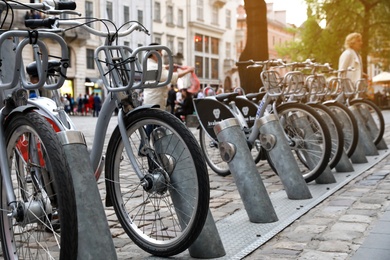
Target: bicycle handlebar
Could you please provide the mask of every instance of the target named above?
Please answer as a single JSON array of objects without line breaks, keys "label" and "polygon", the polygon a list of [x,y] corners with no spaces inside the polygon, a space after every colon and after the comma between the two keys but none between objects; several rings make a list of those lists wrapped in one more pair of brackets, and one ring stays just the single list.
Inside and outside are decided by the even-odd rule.
[{"label": "bicycle handlebar", "polygon": [[[23,38],[16,48],[15,53],[15,67],[11,70],[6,70],[14,72],[11,81],[7,82],[0,82],[0,89],[10,89],[16,86],[20,81],[23,87],[27,89],[38,89],[41,87],[51,90],[57,89],[61,87],[65,81],[67,69],[69,66],[69,57],[67,44],[62,37],[54,33],[48,32],[36,32],[33,36],[30,31],[12,30],[4,32],[0,36],[0,51],[7,39],[14,38]],[[27,45],[32,44],[32,41],[39,46],[41,54],[42,70],[38,74],[39,81],[35,85],[27,81],[26,80],[24,68],[22,68],[23,60],[23,48]],[[51,39],[59,44],[61,48],[61,60],[62,64],[58,81],[52,84],[46,84],[49,57],[47,47],[41,40],[46,38]],[[0,58],[0,68],[4,65],[2,60]]]},{"label": "bicycle handlebar", "polygon": [[19,3],[15,1],[6,1],[8,2],[1,1],[0,4],[0,11],[2,11],[8,7],[13,8],[11,9],[28,10],[32,9],[37,10],[41,10],[43,13],[56,15],[66,13],[78,15],[82,15],[78,12],[74,11],[76,8],[76,3],[74,2],[64,2],[56,0],[46,0],[41,3]]}]

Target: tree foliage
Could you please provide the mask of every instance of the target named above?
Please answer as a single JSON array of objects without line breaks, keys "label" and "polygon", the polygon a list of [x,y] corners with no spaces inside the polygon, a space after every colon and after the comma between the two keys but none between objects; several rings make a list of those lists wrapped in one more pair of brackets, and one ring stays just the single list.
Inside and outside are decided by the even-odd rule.
[{"label": "tree foliage", "polygon": [[[367,57],[370,56],[376,58],[374,62],[382,64],[384,70],[389,69],[390,53],[390,0],[306,0],[308,7],[308,19],[299,29],[300,39],[279,47],[278,51],[281,56],[287,56],[294,60],[303,60],[307,58],[313,58],[320,62],[330,62],[336,69],[338,65],[338,59],[344,48],[344,42],[345,38],[349,33],[358,32],[362,34],[363,38],[363,46],[361,51],[364,67],[364,71],[367,71]],[[321,21],[326,21],[326,25],[323,29],[319,25]]]}]

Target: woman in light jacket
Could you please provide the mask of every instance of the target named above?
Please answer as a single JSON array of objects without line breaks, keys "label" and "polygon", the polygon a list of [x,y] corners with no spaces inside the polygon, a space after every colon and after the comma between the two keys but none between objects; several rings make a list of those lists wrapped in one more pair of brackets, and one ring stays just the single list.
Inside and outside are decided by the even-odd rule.
[{"label": "woman in light jacket", "polygon": [[345,51],[341,55],[339,59],[339,70],[344,70],[350,68],[348,67],[353,67],[354,70],[345,72],[338,76],[350,78],[353,84],[354,84],[360,79],[367,76],[363,71],[363,66],[361,57],[359,53],[362,47],[362,37],[360,33],[351,33],[346,37],[345,42]]}]

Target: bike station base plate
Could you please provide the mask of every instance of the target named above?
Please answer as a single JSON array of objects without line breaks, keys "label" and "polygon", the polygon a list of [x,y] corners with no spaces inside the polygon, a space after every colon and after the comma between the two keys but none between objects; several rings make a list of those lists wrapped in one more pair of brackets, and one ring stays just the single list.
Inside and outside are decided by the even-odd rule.
[{"label": "bike station base plate", "polygon": [[[241,259],[249,254],[265,243],[296,220],[354,179],[375,165],[383,159],[389,154],[390,150],[380,150],[378,156],[367,156],[368,162],[360,164],[353,164],[354,171],[342,173],[333,171],[335,177],[338,182],[331,184],[317,184],[314,182],[308,184],[313,199],[301,200],[289,200],[284,190],[269,194],[278,217],[279,221],[272,223],[262,224],[250,222],[245,210],[241,210],[221,220],[216,223],[217,228],[225,249],[227,255],[217,259]],[[180,259],[192,259],[187,250],[174,258]]]}]

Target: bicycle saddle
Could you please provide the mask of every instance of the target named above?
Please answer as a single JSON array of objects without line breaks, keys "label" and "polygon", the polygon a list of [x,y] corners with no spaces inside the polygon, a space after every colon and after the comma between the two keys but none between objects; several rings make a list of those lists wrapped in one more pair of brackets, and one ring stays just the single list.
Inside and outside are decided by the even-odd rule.
[{"label": "bicycle saddle", "polygon": [[[56,60],[49,60],[48,63],[48,74],[54,74],[57,70],[57,69],[61,67],[61,62]],[[26,66],[26,72],[31,76],[37,76],[38,74],[37,70],[37,66],[36,61],[34,61]]]},{"label": "bicycle saddle", "polygon": [[228,103],[234,100],[235,98],[235,97],[239,95],[239,93],[233,92],[231,93],[222,93],[215,96],[216,99],[221,102]]},{"label": "bicycle saddle", "polygon": [[246,94],[246,97],[253,102],[255,102],[257,105],[264,96],[266,92],[260,92],[258,93],[250,93]]}]

